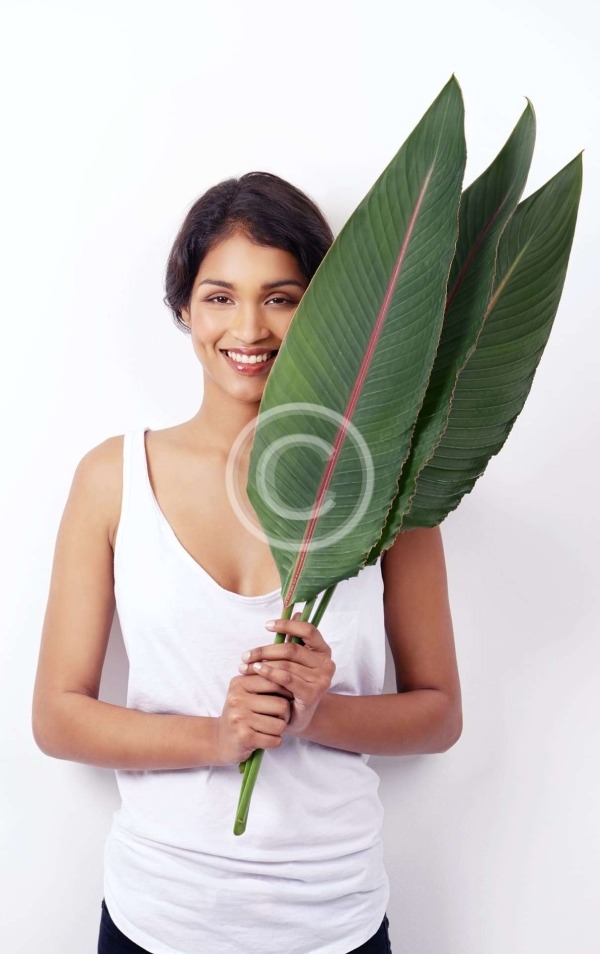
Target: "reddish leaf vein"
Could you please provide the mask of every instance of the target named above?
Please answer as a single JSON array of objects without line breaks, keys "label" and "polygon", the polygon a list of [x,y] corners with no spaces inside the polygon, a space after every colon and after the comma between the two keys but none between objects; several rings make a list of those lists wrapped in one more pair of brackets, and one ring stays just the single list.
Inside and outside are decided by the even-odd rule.
[{"label": "reddish leaf vein", "polygon": [[343,415],[344,421],[337,432],[332,452],[325,468],[316,496],[314,513],[307,524],[301,548],[297,558],[290,586],[284,600],[284,608],[294,602],[293,596],[305,561],[309,543],[315,533],[321,505],[325,498],[348,428],[346,422],[351,420],[362,390],[391,302],[406,256],[409,245],[414,233],[418,216],[430,183],[435,163],[430,166],[417,199],[401,246],[399,250],[394,268],[364,355],[360,366],[356,381],[351,392]]}]

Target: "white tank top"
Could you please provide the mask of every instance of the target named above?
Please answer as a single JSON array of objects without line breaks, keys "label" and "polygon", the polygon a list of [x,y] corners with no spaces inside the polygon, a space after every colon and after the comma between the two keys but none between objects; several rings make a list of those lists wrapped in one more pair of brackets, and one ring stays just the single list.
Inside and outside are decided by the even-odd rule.
[{"label": "white tank top", "polygon": [[[245,834],[232,834],[242,777],[236,764],[169,770],[115,770],[122,804],[113,817],[104,852],[104,897],[117,928],[151,954],[282,954],[346,954],[369,939],[379,928],[391,894],[380,834],[384,811],[378,795],[379,776],[367,763],[370,757],[283,735],[281,748],[265,751],[250,805]],[[124,435],[123,499],[114,557],[116,607],[129,661],[127,707],[150,712],[219,717],[242,652],[273,640],[263,623],[282,614],[281,589],[260,596],[242,596],[220,586],[182,546],[161,510],[149,480],[143,427]],[[330,691],[348,694],[380,694],[384,683],[385,649],[382,576],[379,561],[338,584],[319,627],[337,665]]]}]

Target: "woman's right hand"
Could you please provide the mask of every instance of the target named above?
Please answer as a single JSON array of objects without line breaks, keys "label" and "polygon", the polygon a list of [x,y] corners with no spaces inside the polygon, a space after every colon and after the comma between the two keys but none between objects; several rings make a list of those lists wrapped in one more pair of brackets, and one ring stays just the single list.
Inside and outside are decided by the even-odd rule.
[{"label": "woman's right hand", "polygon": [[278,748],[282,743],[282,737],[291,715],[291,701],[294,695],[282,686],[277,693],[273,693],[273,682],[257,674],[234,676],[230,682],[222,713],[216,720],[216,740],[218,764],[238,763],[246,760],[257,749]]}]

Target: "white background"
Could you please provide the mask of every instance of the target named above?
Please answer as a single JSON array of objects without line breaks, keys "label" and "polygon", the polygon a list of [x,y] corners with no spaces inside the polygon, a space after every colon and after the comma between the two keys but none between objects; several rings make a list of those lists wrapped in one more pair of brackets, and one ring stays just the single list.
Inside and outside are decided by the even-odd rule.
[{"label": "white background", "polygon": [[[197,2],[5,3],[1,5],[0,82],[2,93],[2,368],[0,501],[2,509],[1,779],[2,944],[11,954],[93,954],[101,909],[103,844],[118,800],[113,771],[46,757],[35,747],[30,726],[31,698],[55,537],[75,466],[89,448],[142,422],[157,429],[189,419],[201,402],[201,371],[188,339],[176,329],[162,300],[164,267],[170,246],[188,207],[206,188],[227,177],[258,169],[275,172],[306,190],[321,206],[336,233],[454,71],[464,93],[468,152],[465,187],[490,163],[531,97],[539,131],[526,197],[584,148],[584,191],[567,280],[555,325],[527,402],[505,446],[443,528],[463,696],[464,730],[459,743],[445,754],[370,760],[381,776],[386,858],[393,889],[388,910],[394,954],[599,954],[599,850],[598,507],[598,113],[597,20],[591,2],[557,0],[405,4],[377,2]],[[102,698],[124,702],[127,664],[115,622],[103,677]],[[388,656],[387,692],[394,689]]]}]

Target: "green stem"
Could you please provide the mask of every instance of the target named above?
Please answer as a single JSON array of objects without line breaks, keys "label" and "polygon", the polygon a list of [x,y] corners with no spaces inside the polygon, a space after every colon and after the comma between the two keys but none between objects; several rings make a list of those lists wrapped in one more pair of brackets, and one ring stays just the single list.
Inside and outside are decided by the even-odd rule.
[{"label": "green stem", "polygon": [[325,591],[323,596],[311,621],[312,625],[318,627],[320,622],[337,586],[337,583],[334,583]]},{"label": "green stem", "polygon": [[[241,835],[245,831],[250,801],[264,752],[262,749],[255,749],[249,757],[238,766],[243,775],[233,831],[235,835]],[[289,619],[293,613],[294,603],[287,606],[283,611],[280,618]],[[277,633],[274,639],[274,643],[280,643],[285,641],[285,634]]]},{"label": "green stem", "polygon": [[[233,831],[235,836],[245,833],[250,802],[262,760],[264,753],[264,749],[255,749],[249,758],[239,764],[239,770],[243,775]],[[314,626],[318,625],[338,583],[331,585],[324,593],[311,621]],[[308,621],[316,600],[316,596],[306,603],[301,615],[301,621]],[[283,610],[281,618],[290,619],[292,615],[294,603],[290,605]],[[280,643],[285,641],[285,634],[277,633],[273,643]],[[294,636],[291,641],[298,643],[302,640]]]}]

